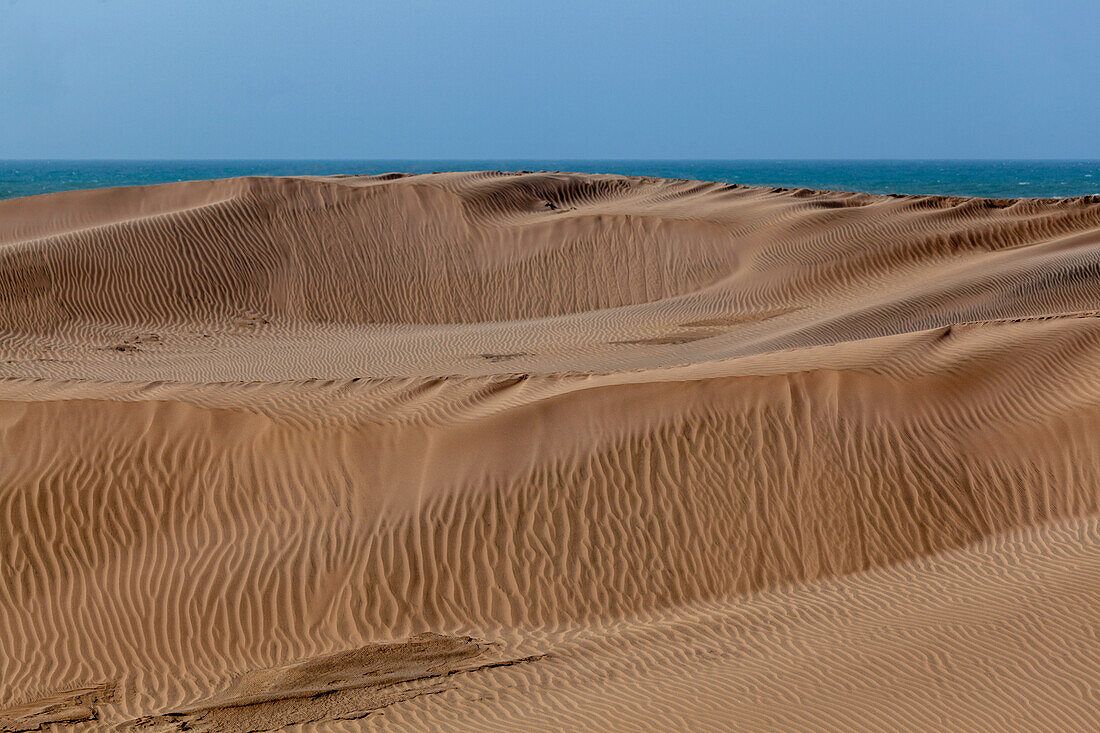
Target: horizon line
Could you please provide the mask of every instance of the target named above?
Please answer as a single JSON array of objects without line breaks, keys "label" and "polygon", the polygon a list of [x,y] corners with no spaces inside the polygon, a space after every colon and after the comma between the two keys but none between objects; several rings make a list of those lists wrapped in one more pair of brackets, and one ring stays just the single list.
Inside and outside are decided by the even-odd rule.
[{"label": "horizon line", "polygon": [[177,163],[232,162],[300,162],[307,163],[342,162],[383,162],[424,163],[447,162],[585,162],[630,163],[634,162],[659,163],[711,163],[720,162],[731,163],[876,162],[1045,162],[1100,163],[1100,158],[1046,158],[1034,157],[1012,158],[989,157],[971,158],[777,158],[598,158],[508,157],[372,158],[335,158],[253,157],[233,158],[201,157],[171,158],[132,158],[54,157],[50,158],[0,158],[0,163],[43,163],[47,162],[66,163],[72,162],[133,163],[173,162]]}]

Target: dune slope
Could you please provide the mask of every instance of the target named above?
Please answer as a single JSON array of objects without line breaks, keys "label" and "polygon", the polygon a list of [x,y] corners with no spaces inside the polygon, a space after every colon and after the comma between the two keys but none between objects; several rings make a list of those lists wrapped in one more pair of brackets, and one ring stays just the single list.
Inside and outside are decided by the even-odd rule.
[{"label": "dune slope", "polygon": [[1097,715],[1100,466],[1100,199],[1000,201],[761,189],[710,183],[570,174],[449,173],[420,176],[242,179],[65,193],[0,203],[0,731],[69,730],[514,730],[1095,729]]}]

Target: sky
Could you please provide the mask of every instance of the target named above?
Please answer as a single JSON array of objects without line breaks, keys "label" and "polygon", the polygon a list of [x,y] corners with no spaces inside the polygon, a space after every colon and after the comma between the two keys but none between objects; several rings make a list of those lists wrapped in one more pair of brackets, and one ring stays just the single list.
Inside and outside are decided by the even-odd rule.
[{"label": "sky", "polygon": [[923,0],[916,2],[845,0],[690,0],[607,2],[596,0],[294,0],[0,0],[0,159],[242,159],[573,159],[1100,158],[1100,0]]}]

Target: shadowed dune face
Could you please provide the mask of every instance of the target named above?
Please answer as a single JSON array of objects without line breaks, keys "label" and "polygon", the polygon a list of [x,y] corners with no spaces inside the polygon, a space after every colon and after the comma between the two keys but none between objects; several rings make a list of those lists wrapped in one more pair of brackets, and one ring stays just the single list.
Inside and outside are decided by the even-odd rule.
[{"label": "shadowed dune face", "polygon": [[[992,201],[758,189],[608,176],[485,173],[321,179],[246,179],[51,195],[0,204],[0,730],[32,730],[54,718],[68,726],[114,724],[150,729],[272,730],[289,724],[351,730],[382,714],[400,728],[556,728],[544,711],[572,704],[607,726],[671,728],[784,728],[756,711],[733,716],[728,696],[792,710],[791,721],[888,729],[900,713],[884,701],[865,709],[874,681],[904,674],[924,701],[943,694],[935,676],[1009,688],[1022,680],[993,661],[974,672],[976,654],[1002,655],[1008,618],[1032,619],[1011,659],[1051,673],[1031,689],[1050,725],[1088,722],[1052,668],[1070,645],[1065,618],[1086,629],[1100,623],[1071,583],[1037,577],[1047,565],[1079,584],[1095,550],[1091,522],[1100,505],[1100,305],[1100,200]],[[988,699],[947,704],[941,728],[1009,724]],[[951,586],[946,633],[932,633],[937,583]],[[843,674],[830,709],[809,677]],[[757,665],[765,650],[790,687],[778,688]],[[819,667],[802,679],[788,670],[809,664],[805,645],[823,649]],[[678,691],[685,675],[698,679],[699,707]],[[832,628],[854,641],[846,651],[822,642]],[[1015,607],[1012,591],[1050,604]],[[937,718],[915,711],[918,727],[937,728]],[[879,618],[885,640],[867,638]],[[967,586],[991,605],[967,601]],[[1081,675],[1100,672],[1082,657]]]},{"label": "shadowed dune face", "polygon": [[488,183],[460,192],[409,181],[354,186],[296,179],[251,179],[224,182],[216,195],[208,183],[174,185],[176,208],[148,207],[143,189],[114,192],[115,220],[101,222],[94,208],[87,225],[74,222],[71,229],[35,236],[46,227],[15,230],[24,239],[7,244],[2,253],[4,325],[13,329],[56,330],[83,321],[155,325],[217,321],[252,314],[288,322],[369,323],[459,323],[548,317],[642,303],[697,291],[730,274],[737,266],[728,231],[712,224],[625,213],[583,213],[566,206],[594,207],[616,191],[613,187],[534,186],[498,201]]}]

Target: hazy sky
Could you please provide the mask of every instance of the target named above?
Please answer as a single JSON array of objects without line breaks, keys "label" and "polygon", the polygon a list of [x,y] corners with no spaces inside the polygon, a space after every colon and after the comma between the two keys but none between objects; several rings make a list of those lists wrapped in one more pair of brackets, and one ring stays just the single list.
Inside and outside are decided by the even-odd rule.
[{"label": "hazy sky", "polygon": [[999,157],[1100,158],[1100,0],[738,1],[460,0],[432,2],[413,0],[0,0],[0,158],[995,158]]}]

